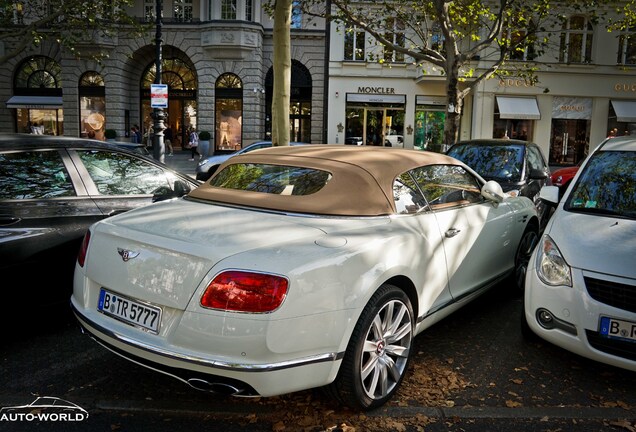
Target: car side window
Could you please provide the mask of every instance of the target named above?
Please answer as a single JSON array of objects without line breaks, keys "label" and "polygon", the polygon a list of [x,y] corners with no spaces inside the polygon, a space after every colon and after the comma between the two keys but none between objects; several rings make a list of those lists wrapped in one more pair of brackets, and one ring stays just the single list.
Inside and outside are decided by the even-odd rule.
[{"label": "car side window", "polygon": [[414,214],[426,207],[426,202],[419,190],[412,177],[408,173],[404,173],[395,180],[393,186],[393,192],[396,209],[397,214]]},{"label": "car side window", "polygon": [[120,153],[97,150],[83,150],[77,152],[101,195],[150,195],[158,188],[162,186],[170,186],[170,180],[163,170],[143,160]]},{"label": "car side window", "polygon": [[480,192],[480,186],[478,180],[461,166],[455,165],[430,165],[417,168],[411,171],[412,176],[423,193],[430,206],[433,210],[464,205],[481,202],[483,199]]},{"label": "car side window", "polygon": [[534,169],[544,171],[545,169],[545,163],[538,149],[529,145],[528,149],[527,160],[529,169]]},{"label": "car side window", "polygon": [[27,151],[4,153],[0,153],[0,199],[14,200],[51,198],[75,196],[76,193],[72,182],[60,155],[56,149],[47,151]]}]

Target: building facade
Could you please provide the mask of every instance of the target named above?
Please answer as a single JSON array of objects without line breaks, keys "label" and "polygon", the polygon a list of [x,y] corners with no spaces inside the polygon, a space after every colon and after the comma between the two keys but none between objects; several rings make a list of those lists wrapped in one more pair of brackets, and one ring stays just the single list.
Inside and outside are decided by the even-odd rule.
[{"label": "building facade", "polygon": [[[429,66],[420,67],[402,53],[380,49],[364,31],[302,14],[296,1],[292,21],[292,79],[290,117],[291,140],[315,143],[389,145],[422,150],[444,151],[449,143],[443,142],[444,119],[448,110],[442,73]],[[564,12],[569,19],[554,24],[554,49],[531,59],[524,51],[510,61],[536,60],[538,81],[532,85],[520,78],[492,79],[482,83],[464,100],[459,139],[505,137],[527,139],[539,144],[552,165],[575,164],[608,135],[636,134],[636,32],[608,32],[603,22],[593,22],[587,16]],[[271,126],[273,23],[259,0],[164,0],[162,83],[169,85],[166,125],[172,128],[176,148],[186,143],[189,128],[212,134],[211,152],[228,152],[260,139],[267,139]],[[123,34],[113,39],[96,39],[85,45],[98,47],[109,55],[101,63],[74,58],[49,40],[0,66],[0,131],[57,134],[103,138],[107,129],[114,131],[118,140],[129,140],[131,127],[137,125],[145,135],[151,126],[151,85],[156,80],[154,26],[144,38],[129,38]],[[130,14],[153,24],[156,0],[137,0]],[[476,70],[487,68],[486,60],[474,61]]]},{"label": "building facade", "polygon": [[[271,125],[272,64],[273,50],[272,37],[273,23],[258,0],[164,0],[162,34],[162,84],[168,84],[168,100],[166,125],[172,128],[176,148],[187,144],[188,130],[207,131],[212,135],[211,152],[232,151],[256,140],[268,138]],[[118,140],[130,140],[132,126],[138,126],[144,136],[152,128],[151,84],[155,83],[156,57],[155,27],[143,38],[129,38],[123,33],[112,39],[98,39],[86,44],[84,52],[93,44],[108,55],[103,61],[80,60],[64,52],[54,43],[47,41],[0,66],[0,131],[104,138],[106,130],[114,131]],[[324,95],[326,50],[324,21],[304,16],[296,6],[292,23],[292,77],[290,126],[293,140],[322,143],[324,132]],[[138,0],[128,14],[153,24],[156,0]]]},{"label": "building facade", "polygon": [[[587,16],[564,12],[568,18],[564,24],[555,21],[552,48],[533,59],[538,67],[536,84],[528,84],[526,80],[513,78],[491,79],[480,84],[464,101],[459,139],[508,137],[533,141],[539,144],[551,165],[574,165],[606,137],[612,135],[636,134],[636,32],[608,32],[603,22],[593,23]],[[412,59],[393,51],[385,52],[374,44],[373,38],[362,30],[331,22],[330,32],[328,137],[330,142],[384,145],[400,145],[413,149],[443,151],[448,147],[443,141],[444,120],[447,110],[443,75],[431,67],[417,67]],[[517,55],[511,62],[530,60],[526,51]],[[474,61],[476,70],[484,70],[488,65],[485,60]],[[369,57],[377,60],[368,62]]]}]

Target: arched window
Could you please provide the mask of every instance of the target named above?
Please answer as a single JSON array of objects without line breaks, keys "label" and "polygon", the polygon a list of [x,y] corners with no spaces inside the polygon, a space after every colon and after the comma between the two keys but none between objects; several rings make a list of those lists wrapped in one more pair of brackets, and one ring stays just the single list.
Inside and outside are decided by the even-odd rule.
[{"label": "arched window", "polygon": [[45,56],[32,56],[27,58],[18,66],[14,79],[14,95],[7,103],[7,108],[16,108],[16,132],[22,132],[53,135],[63,135],[62,89],[61,69],[59,64],[54,60]]},{"label": "arched window", "polygon": [[[168,85],[169,93],[167,115],[165,126],[171,126],[173,133],[172,145],[178,147],[187,142],[188,128],[197,128],[197,102],[196,98],[197,82],[196,70],[192,64],[177,57],[163,59],[161,68],[162,74],[160,83]],[[156,65],[152,61],[142,75],[141,83],[142,103],[141,132],[145,135],[153,121],[151,117],[152,109],[150,105],[150,86],[156,82]]]},{"label": "arched window", "polygon": [[103,140],[106,126],[105,93],[105,86],[103,78],[98,72],[92,71],[88,71],[81,76],[79,82],[78,87],[80,118],[80,133],[82,137],[98,139]]},{"label": "arched window", "polygon": [[237,75],[230,73],[226,73],[219,76],[215,85],[215,151],[225,152],[234,151],[242,147],[242,121],[243,99],[243,89],[242,80]]},{"label": "arched window", "polygon": [[44,89],[61,89],[61,69],[58,63],[49,57],[41,56],[34,56],[25,60],[20,66],[15,78],[15,88],[35,90],[40,91]]},{"label": "arched window", "polygon": [[591,59],[593,36],[593,26],[589,19],[583,16],[576,15],[571,17],[563,23],[560,39],[560,46],[559,61],[563,63],[589,63],[593,60]]}]

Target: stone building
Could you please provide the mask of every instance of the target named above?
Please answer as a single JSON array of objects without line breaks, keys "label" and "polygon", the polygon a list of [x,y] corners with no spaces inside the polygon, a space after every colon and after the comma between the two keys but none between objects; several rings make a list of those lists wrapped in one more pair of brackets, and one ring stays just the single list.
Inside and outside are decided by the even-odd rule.
[{"label": "stone building", "polygon": [[[171,125],[177,146],[187,141],[188,128],[211,132],[211,153],[234,150],[256,140],[267,138],[270,130],[272,85],[273,23],[258,0],[164,0],[162,34],[162,84],[168,84],[168,101],[166,126]],[[138,0],[128,13],[151,24],[151,29],[144,38],[131,38],[122,33],[114,38],[91,41],[83,50],[93,44],[108,55],[101,63],[91,60],[77,59],[49,40],[0,66],[0,132],[22,132],[103,138],[106,130],[114,130],[118,140],[129,140],[131,127],[138,125],[144,135],[152,125],[151,86],[155,81],[156,46],[154,20],[156,0]],[[302,15],[296,5],[292,21],[292,80],[290,118],[292,140],[322,143],[324,132],[324,98],[326,50],[324,21]],[[8,47],[1,45],[0,52]]]}]

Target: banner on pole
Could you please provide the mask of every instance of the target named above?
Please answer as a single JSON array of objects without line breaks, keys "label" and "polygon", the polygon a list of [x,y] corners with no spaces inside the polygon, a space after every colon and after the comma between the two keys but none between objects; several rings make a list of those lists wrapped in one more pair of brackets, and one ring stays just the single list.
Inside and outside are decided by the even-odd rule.
[{"label": "banner on pole", "polygon": [[168,84],[151,84],[151,108],[168,108]]}]

